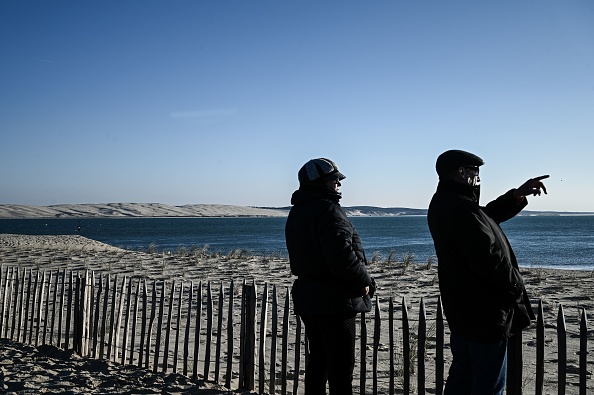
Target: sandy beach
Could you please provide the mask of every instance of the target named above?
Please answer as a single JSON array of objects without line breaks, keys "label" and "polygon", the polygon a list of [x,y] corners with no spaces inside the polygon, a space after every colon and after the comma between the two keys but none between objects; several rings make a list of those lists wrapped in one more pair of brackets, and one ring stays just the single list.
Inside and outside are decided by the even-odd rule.
[{"label": "sandy beach", "polygon": [[[189,251],[173,253],[128,251],[78,236],[27,236],[1,234],[0,239],[0,264],[4,267],[31,268],[41,270],[85,270],[127,276],[186,283],[202,281],[242,283],[243,279],[261,284],[266,282],[279,288],[282,295],[292,282],[287,259],[279,257],[260,257],[232,251],[225,255],[211,254],[206,251]],[[186,394],[220,394],[239,393],[207,380],[192,380],[182,375],[153,373],[141,368],[78,356],[72,352],[47,345],[33,346],[2,339],[0,343],[0,393],[35,393],[92,394],[109,393],[132,394],[149,393]],[[535,309],[542,302],[545,327],[545,393],[557,393],[557,346],[556,323],[559,306],[563,306],[567,328],[567,357],[568,363],[567,394],[578,394],[579,327],[582,308],[590,315],[594,304],[594,273],[587,271],[570,271],[523,267],[522,271]],[[421,298],[426,305],[429,320],[434,318],[438,294],[437,270],[433,262],[413,262],[406,264],[403,256],[391,262],[379,260],[370,265],[370,269],[378,284],[377,301],[386,315],[390,297],[399,308],[404,297],[410,317],[417,317]],[[523,334],[524,354],[524,393],[535,393],[536,333],[534,324]],[[593,358],[588,353],[588,392],[594,391],[592,380]],[[382,345],[388,340],[387,325],[382,327]],[[593,330],[588,329],[589,350],[593,339]],[[368,338],[374,333],[372,323],[368,323]],[[445,349],[446,369],[449,365],[449,350]],[[369,381],[367,392],[372,393]],[[429,351],[427,359],[432,359]]]}]

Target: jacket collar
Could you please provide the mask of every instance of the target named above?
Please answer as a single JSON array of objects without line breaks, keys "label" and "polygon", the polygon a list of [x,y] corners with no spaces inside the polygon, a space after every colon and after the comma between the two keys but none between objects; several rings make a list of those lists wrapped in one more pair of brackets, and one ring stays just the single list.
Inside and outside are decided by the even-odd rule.
[{"label": "jacket collar", "polygon": [[440,192],[452,193],[468,197],[477,203],[479,202],[480,194],[480,185],[474,186],[467,185],[450,180],[445,179],[441,179],[438,184],[437,191]]},{"label": "jacket collar", "polygon": [[328,199],[338,203],[342,196],[340,192],[338,192],[324,184],[311,183],[311,184],[300,185],[302,186],[292,194],[291,203],[293,205],[305,202],[310,200],[321,199]]}]

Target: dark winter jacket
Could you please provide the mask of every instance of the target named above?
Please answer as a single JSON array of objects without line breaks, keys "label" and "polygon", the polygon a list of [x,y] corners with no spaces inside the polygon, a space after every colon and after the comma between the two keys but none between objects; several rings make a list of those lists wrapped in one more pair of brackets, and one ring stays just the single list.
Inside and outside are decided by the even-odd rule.
[{"label": "dark winter jacket", "polygon": [[483,207],[478,204],[479,187],[473,187],[447,180],[441,180],[429,206],[428,215],[428,222],[437,254],[439,283],[444,312],[451,331],[478,342],[490,342],[500,339],[526,327],[534,317],[514,253],[508,240],[499,224],[515,216],[526,206],[527,201],[517,202],[510,191]]},{"label": "dark winter jacket", "polygon": [[298,277],[293,284],[292,295],[295,312],[300,315],[324,315],[331,314],[342,315],[370,311],[371,305],[370,295],[360,296],[363,288],[372,284],[372,280],[365,267],[367,263],[359,235],[339,204],[340,194],[328,187],[313,183],[294,192],[291,202],[293,206],[288,216],[285,229],[286,242],[292,274]]}]

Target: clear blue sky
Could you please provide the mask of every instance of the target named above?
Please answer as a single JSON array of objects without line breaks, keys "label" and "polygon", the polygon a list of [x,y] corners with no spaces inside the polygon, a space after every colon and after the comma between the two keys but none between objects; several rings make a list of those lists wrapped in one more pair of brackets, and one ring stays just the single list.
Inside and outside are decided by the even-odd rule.
[{"label": "clear blue sky", "polygon": [[480,155],[487,163],[481,168],[482,204],[535,175],[550,174],[547,196],[530,199],[529,210],[594,211],[594,2],[589,0],[479,1],[330,0],[326,1],[4,1],[0,2],[0,204],[47,205],[69,203],[152,202],[176,205],[208,203],[260,206],[287,206],[297,185],[297,169],[310,158],[331,157],[347,177],[343,185],[343,205],[426,208],[436,187],[435,160],[442,151],[458,147]]}]

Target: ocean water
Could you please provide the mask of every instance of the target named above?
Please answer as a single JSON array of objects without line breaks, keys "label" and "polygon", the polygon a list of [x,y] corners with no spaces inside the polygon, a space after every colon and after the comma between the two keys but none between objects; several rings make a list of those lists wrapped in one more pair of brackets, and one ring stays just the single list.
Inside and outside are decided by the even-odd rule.
[{"label": "ocean water", "polygon": [[[159,251],[175,251],[181,248],[206,247],[211,251],[226,253],[239,248],[254,253],[286,256],[284,233],[285,218],[95,218],[86,219],[0,219],[0,233],[43,235],[77,234],[115,246],[138,250],[147,250],[151,245]],[[594,270],[594,216],[518,216],[502,224],[517,256],[520,266]],[[414,254],[414,262],[424,263],[436,256],[425,216],[402,216],[398,217],[352,217],[351,219],[361,236],[368,260],[377,255],[386,260],[391,252],[400,260],[405,254]]]}]

